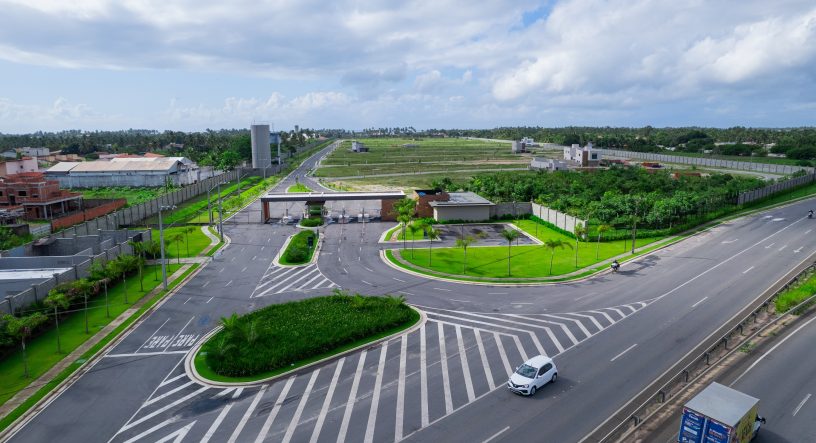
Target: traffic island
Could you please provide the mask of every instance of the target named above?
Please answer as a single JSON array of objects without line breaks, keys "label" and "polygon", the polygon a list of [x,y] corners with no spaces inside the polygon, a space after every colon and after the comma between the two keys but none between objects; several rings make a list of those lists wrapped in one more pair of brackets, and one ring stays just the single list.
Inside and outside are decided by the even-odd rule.
[{"label": "traffic island", "polygon": [[319,236],[318,232],[310,230],[302,230],[287,239],[277,256],[273,260],[273,264],[281,266],[303,266],[314,262],[318,256],[317,251],[319,248],[318,240]]},{"label": "traffic island", "polygon": [[235,314],[221,319],[221,325],[206,336],[202,343],[193,348],[184,362],[188,376],[202,384],[214,386],[247,386],[261,384],[311,367],[414,330],[424,322],[424,315],[418,310],[406,304],[402,297],[349,295],[336,290],[334,295],[319,297],[269,306],[241,316]]}]

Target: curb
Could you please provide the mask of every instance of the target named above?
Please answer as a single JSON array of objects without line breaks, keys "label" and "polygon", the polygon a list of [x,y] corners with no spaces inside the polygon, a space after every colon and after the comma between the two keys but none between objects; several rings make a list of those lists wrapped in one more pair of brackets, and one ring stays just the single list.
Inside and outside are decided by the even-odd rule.
[{"label": "curb", "polygon": [[208,333],[186,354],[184,361],[184,366],[185,372],[190,379],[203,386],[220,388],[229,387],[248,387],[261,385],[286,377],[297,375],[306,372],[315,367],[341,358],[365,348],[369,348],[403,335],[406,335],[417,330],[427,322],[427,317],[425,312],[415,306],[408,305],[410,308],[415,310],[420,315],[420,319],[413,325],[409,328],[381,338],[344,351],[277,375],[256,381],[242,382],[219,382],[209,380],[200,375],[195,367],[194,360],[201,348],[207,340],[221,330],[222,326],[219,326]]}]

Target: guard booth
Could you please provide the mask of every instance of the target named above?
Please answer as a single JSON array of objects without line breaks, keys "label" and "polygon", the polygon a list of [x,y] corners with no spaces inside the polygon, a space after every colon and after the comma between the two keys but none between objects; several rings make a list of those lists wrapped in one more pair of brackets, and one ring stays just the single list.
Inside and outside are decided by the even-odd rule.
[{"label": "guard booth", "polygon": [[[309,208],[317,206],[324,207],[327,202],[342,202],[379,201],[378,205],[372,206],[371,210],[376,210],[375,206],[379,206],[380,220],[385,221],[396,221],[393,206],[395,202],[406,197],[405,193],[401,191],[392,191],[390,192],[320,192],[298,193],[269,193],[261,198],[262,210],[262,222],[266,223],[273,218],[274,213],[273,209],[276,204],[302,202]],[[370,215],[364,210],[361,217],[366,218]]]}]

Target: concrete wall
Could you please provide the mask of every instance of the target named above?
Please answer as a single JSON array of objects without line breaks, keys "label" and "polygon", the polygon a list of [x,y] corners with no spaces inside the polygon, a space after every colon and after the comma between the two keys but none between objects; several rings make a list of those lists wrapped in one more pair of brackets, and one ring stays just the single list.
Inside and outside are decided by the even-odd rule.
[{"label": "concrete wall", "polygon": [[433,217],[438,221],[462,220],[469,221],[486,221],[490,219],[490,206],[468,206],[466,207],[456,206],[433,207]]},{"label": "concrete wall", "polygon": [[127,199],[111,199],[113,200],[103,202],[94,206],[93,200],[86,200],[86,209],[80,212],[57,218],[51,220],[51,230],[55,231],[64,228],[111,213],[127,205]]},{"label": "concrete wall", "polygon": [[742,193],[738,196],[737,203],[741,205],[770,196],[778,192],[805,185],[812,183],[816,180],[816,174],[812,173],[811,174],[805,175],[754,190]]},{"label": "concrete wall", "polygon": [[532,210],[530,202],[500,202],[491,207],[490,208],[490,217],[501,217],[507,215],[517,216],[522,215],[530,214]]},{"label": "concrete wall", "polygon": [[815,168],[787,165],[773,164],[716,159],[701,157],[693,157],[640,152],[604,149],[597,149],[595,150],[605,156],[612,156],[625,158],[640,159],[650,161],[694,165],[704,167],[723,168],[745,170],[781,174],[791,174],[798,171],[803,170],[809,173],[813,173]]},{"label": "concrete wall", "polygon": [[587,220],[582,220],[547,207],[531,202],[532,214],[568,232],[574,232],[575,225],[580,222],[585,228],[587,224]]}]

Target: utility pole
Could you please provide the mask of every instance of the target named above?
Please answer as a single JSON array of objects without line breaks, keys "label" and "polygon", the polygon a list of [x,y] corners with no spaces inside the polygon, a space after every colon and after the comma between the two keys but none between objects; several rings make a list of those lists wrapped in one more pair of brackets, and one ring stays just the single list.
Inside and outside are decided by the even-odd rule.
[{"label": "utility pole", "polygon": [[159,216],[160,242],[161,260],[163,283],[163,288],[166,290],[168,286],[167,283],[167,276],[165,256],[165,247],[163,233],[162,210],[171,210],[177,207],[173,205],[171,206],[159,206],[158,216]]},{"label": "utility pole", "polygon": [[218,186],[218,203],[219,217],[218,228],[220,236],[220,241],[222,242],[224,241],[223,232],[223,227],[222,220],[223,222],[222,211],[222,205],[220,189],[220,185],[221,183],[219,181]]}]

